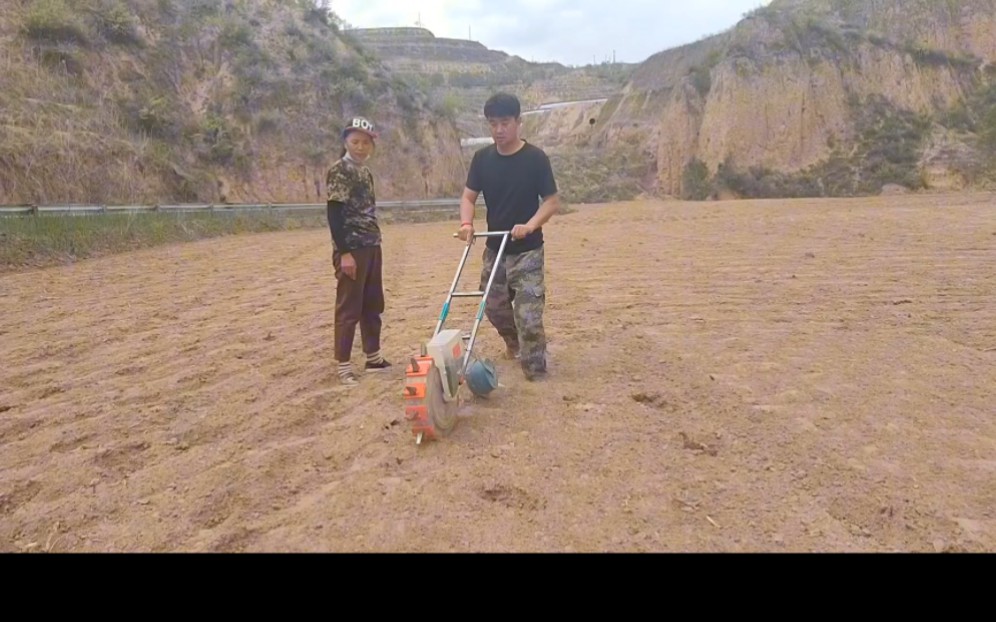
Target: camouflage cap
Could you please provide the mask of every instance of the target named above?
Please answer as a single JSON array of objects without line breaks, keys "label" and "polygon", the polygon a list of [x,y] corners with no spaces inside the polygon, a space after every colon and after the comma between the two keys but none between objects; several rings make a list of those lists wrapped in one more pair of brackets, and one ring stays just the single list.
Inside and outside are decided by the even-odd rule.
[{"label": "camouflage cap", "polygon": [[344,140],[351,131],[359,131],[368,135],[373,139],[379,138],[373,123],[364,117],[353,117],[347,124],[342,131],[341,135]]}]

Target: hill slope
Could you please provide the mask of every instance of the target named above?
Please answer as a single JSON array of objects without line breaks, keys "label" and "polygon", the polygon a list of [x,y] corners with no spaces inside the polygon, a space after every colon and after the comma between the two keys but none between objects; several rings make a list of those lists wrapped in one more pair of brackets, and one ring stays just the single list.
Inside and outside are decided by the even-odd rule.
[{"label": "hill slope", "polygon": [[341,36],[336,18],[310,0],[0,0],[0,203],[30,202],[315,201],[322,196],[321,184],[326,166],[338,155],[339,131],[346,116],[368,114],[379,124],[383,134],[376,163],[381,198],[413,198],[457,194],[465,172],[454,122],[431,110],[426,97]]},{"label": "hill slope", "polygon": [[466,137],[488,136],[487,124],[482,119],[483,103],[496,90],[510,90],[519,96],[526,110],[550,102],[609,97],[619,91],[634,66],[622,63],[570,67],[557,63],[535,63],[501,51],[490,49],[477,41],[437,37],[428,29],[400,27],[351,29],[344,33],[375,55],[394,71],[428,93],[438,105],[456,115],[462,135]]},{"label": "hill slope", "polygon": [[564,154],[590,153],[593,148],[612,160],[634,160],[629,176],[650,193],[700,198],[716,193],[738,196],[841,196],[879,192],[886,185],[897,184],[910,188],[957,188],[985,181],[996,149],[996,0],[868,0],[776,0],[769,6],[752,12],[728,32],[655,55],[638,67],[625,87],[605,104],[582,115],[576,110],[553,111],[530,120],[529,131],[536,140]]}]

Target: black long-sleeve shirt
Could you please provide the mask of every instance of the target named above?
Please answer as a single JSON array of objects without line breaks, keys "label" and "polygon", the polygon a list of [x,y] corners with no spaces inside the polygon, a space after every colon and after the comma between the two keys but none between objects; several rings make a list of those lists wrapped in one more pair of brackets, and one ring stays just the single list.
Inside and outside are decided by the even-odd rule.
[{"label": "black long-sleeve shirt", "polygon": [[341,253],[346,253],[352,250],[347,243],[346,232],[346,220],[344,212],[345,206],[341,201],[327,201],[327,218],[330,232],[336,248]]}]

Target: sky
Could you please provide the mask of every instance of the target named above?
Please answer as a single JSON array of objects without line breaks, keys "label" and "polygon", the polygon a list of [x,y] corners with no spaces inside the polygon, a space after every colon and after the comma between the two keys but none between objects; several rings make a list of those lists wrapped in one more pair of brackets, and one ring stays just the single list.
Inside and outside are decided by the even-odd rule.
[{"label": "sky", "polygon": [[330,0],[329,7],[352,27],[384,27],[415,26],[419,21],[437,37],[472,39],[490,48],[537,62],[555,61],[567,65],[581,65],[609,60],[637,63],[660,51],[689,43],[732,27],[750,10],[768,4],[770,0],[370,0]]}]

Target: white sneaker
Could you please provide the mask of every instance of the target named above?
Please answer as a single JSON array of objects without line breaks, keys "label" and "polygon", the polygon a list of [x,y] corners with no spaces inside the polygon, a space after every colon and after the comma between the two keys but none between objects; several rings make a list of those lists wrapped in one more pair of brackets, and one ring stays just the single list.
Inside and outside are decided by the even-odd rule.
[{"label": "white sneaker", "polygon": [[354,372],[350,370],[351,371],[341,372],[338,375],[340,384],[347,386],[354,386],[359,384],[359,381],[357,377]]}]

